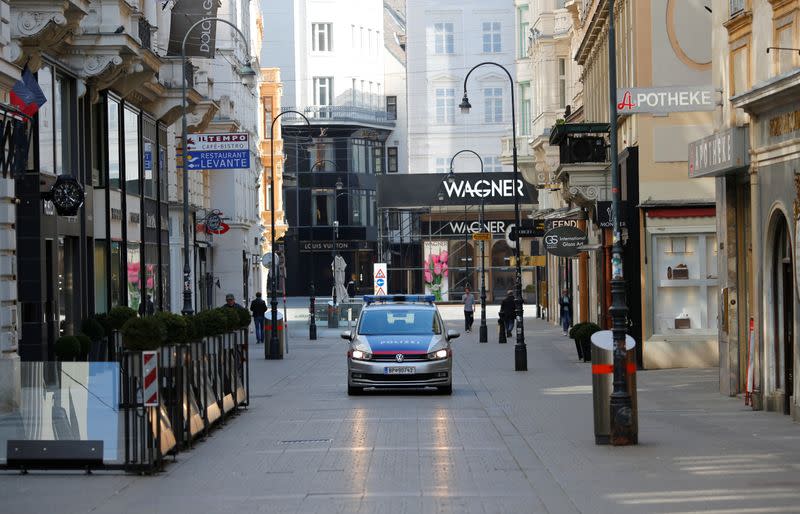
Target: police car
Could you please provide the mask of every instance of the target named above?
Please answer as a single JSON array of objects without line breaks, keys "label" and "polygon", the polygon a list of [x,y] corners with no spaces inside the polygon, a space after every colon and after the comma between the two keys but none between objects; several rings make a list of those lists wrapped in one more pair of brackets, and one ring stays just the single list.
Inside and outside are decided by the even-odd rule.
[{"label": "police car", "polygon": [[364,306],[358,320],[355,330],[342,332],[341,337],[350,343],[347,354],[348,368],[348,395],[360,394],[365,388],[436,387],[442,394],[452,394],[452,359],[451,340],[460,336],[455,330],[447,330],[435,305],[433,295],[369,295],[364,297]]}]

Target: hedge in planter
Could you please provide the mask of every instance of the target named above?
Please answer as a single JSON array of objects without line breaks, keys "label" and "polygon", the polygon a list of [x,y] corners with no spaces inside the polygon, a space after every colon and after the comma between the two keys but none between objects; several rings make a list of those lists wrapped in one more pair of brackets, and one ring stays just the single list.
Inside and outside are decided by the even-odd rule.
[{"label": "hedge in planter", "polygon": [[182,344],[188,341],[187,335],[188,333],[187,320],[182,316],[169,312],[158,312],[152,316],[164,326],[166,334],[166,344]]},{"label": "hedge in planter", "polygon": [[227,324],[225,316],[217,309],[210,309],[212,310],[201,311],[193,317],[199,329],[199,333],[200,337],[216,336],[225,333],[227,330]]},{"label": "hedge in planter", "polygon": [[106,331],[99,321],[93,317],[91,317],[84,320],[81,325],[81,331],[88,337],[90,341],[95,342],[102,340],[106,335]]},{"label": "hedge in planter", "polygon": [[236,330],[239,326],[239,316],[237,312],[238,308],[225,307],[221,307],[216,309],[222,314],[225,320],[226,332]]},{"label": "hedge in planter", "polygon": [[581,358],[585,361],[591,361],[591,336],[602,329],[597,324],[590,322],[584,322],[576,325],[570,330],[570,335],[575,341],[579,356]]},{"label": "hedge in planter", "polygon": [[252,319],[250,313],[247,309],[243,308],[237,308],[236,311],[239,318],[239,324],[238,328],[244,329],[248,328]]},{"label": "hedge in planter", "polygon": [[96,321],[102,326],[104,333],[104,337],[111,337],[112,329],[108,313],[96,313],[91,317]]},{"label": "hedge in planter", "polygon": [[80,346],[79,358],[82,360],[87,360],[91,346],[92,341],[90,337],[83,333],[81,333],[74,337],[78,339]]},{"label": "hedge in planter", "polygon": [[73,361],[80,355],[81,349],[81,344],[78,338],[74,336],[67,335],[59,337],[56,341],[54,350],[57,358],[61,361]]},{"label": "hedge in planter", "polygon": [[186,323],[186,341],[189,342],[199,341],[203,337],[202,328],[201,324],[197,321],[197,317],[194,315],[183,315],[182,317]]},{"label": "hedge in planter", "polygon": [[112,308],[108,315],[109,324],[112,330],[121,330],[128,320],[137,316],[136,311],[128,307],[122,306]]},{"label": "hedge in planter", "polygon": [[158,349],[163,343],[166,337],[166,330],[163,324],[152,317],[148,317],[140,318],[134,317],[125,322],[121,330],[123,339],[123,344],[126,349],[135,351],[154,350]]}]

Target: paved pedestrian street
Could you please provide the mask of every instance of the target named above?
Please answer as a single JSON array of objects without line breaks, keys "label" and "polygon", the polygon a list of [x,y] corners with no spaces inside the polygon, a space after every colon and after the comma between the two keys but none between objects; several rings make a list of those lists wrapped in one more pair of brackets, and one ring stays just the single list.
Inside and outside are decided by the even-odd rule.
[{"label": "paved pedestrian street", "polygon": [[[526,320],[529,371],[514,372],[514,344],[496,344],[496,320],[490,319],[490,344],[479,344],[477,329],[455,341],[454,396],[412,392],[374,393],[354,398],[346,396],[344,347],[337,331],[321,327],[318,341],[306,340],[307,326],[293,320],[288,354],[283,361],[265,361],[261,345],[252,352],[251,407],[168,465],[163,473],[152,477],[99,473],[89,476],[71,473],[36,472],[26,476],[9,473],[0,474],[0,510],[5,514],[32,513],[389,513],[682,513],[686,512],[733,513],[800,512],[800,427],[785,416],[749,410],[741,400],[718,395],[718,369],[639,372],[639,446],[619,448],[594,445],[590,364],[577,362],[573,343],[555,328],[539,320]],[[458,308],[444,308],[449,327],[461,329]]]}]

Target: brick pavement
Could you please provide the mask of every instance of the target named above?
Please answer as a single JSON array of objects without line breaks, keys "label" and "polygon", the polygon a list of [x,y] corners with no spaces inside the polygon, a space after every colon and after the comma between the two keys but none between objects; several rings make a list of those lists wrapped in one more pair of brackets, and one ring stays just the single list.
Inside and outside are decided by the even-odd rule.
[{"label": "brick pavement", "polygon": [[[781,415],[748,410],[741,401],[717,394],[717,369],[639,372],[640,445],[621,449],[594,445],[589,364],[577,363],[572,342],[555,328],[537,320],[526,320],[529,372],[513,372],[514,344],[497,345],[494,319],[490,319],[490,344],[477,344],[477,329],[455,341],[454,396],[406,392],[347,397],[345,386],[344,342],[336,338],[337,331],[321,327],[319,341],[306,341],[307,327],[295,322],[291,329],[290,352],[283,361],[252,361],[252,407],[154,477],[99,474],[88,476],[59,473],[38,473],[26,476],[0,474],[0,510],[4,513],[76,512],[234,513],[414,513],[418,512],[499,513],[572,513],[711,512],[733,514],[800,511],[800,427]],[[460,328],[458,307],[444,307],[451,328]]]}]

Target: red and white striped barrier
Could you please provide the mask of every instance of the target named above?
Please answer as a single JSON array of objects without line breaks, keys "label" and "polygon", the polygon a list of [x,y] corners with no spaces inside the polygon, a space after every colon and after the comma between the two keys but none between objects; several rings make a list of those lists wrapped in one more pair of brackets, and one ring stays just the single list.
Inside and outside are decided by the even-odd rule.
[{"label": "red and white striped barrier", "polygon": [[158,351],[142,351],[143,367],[143,398],[145,407],[154,407],[159,405],[159,392],[158,369]]}]

